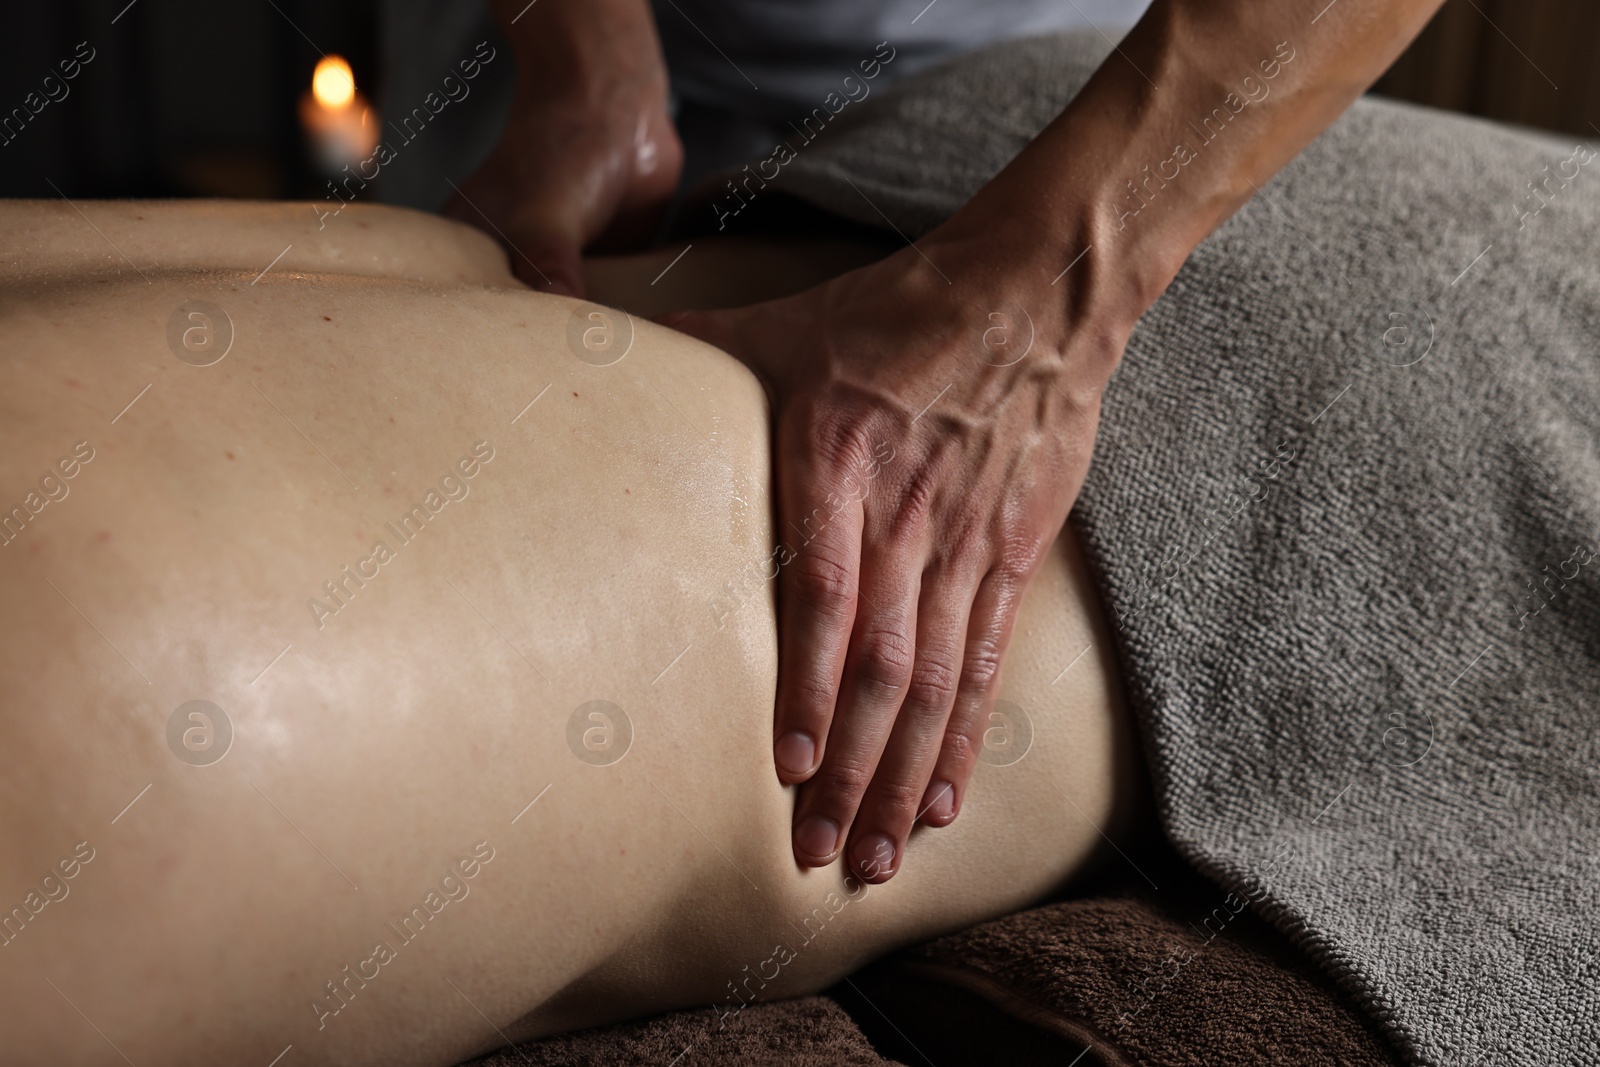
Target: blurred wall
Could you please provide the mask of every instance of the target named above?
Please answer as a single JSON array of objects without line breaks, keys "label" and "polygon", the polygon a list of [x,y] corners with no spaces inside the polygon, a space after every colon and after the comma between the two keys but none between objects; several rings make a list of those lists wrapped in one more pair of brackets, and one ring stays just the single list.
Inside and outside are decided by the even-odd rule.
[{"label": "blurred wall", "polygon": [[[323,51],[345,55],[368,90],[376,81],[377,0],[63,0],[40,3],[4,3],[0,11],[0,118],[11,117],[31,92],[60,94],[17,130],[0,131],[0,196],[108,197],[199,195],[273,197],[307,194],[317,183],[307,171],[294,107]],[[61,63],[89,53],[91,58],[63,88]]]},{"label": "blurred wall", "polygon": [[1379,94],[1504,121],[1591,136],[1600,136],[1600,9],[1595,0],[1449,0],[1425,30],[1373,89]]}]

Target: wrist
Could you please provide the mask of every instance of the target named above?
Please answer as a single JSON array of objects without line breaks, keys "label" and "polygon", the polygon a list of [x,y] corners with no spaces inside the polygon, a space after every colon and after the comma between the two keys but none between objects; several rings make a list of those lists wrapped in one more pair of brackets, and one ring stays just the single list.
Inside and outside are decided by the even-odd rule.
[{"label": "wrist", "polygon": [[1039,212],[1019,209],[1023,201],[996,179],[953,217],[920,242],[928,254],[957,285],[982,292],[1000,313],[1023,313],[1037,353],[1067,381],[1095,386],[1104,384],[1114,370],[1135,323],[1160,291],[1156,280],[1141,276],[1152,264],[1130,255],[1116,240],[1117,217],[1106,207],[1114,201],[1110,193],[1077,187],[1070,196],[1051,197],[1049,225],[1039,225]]},{"label": "wrist", "polygon": [[1020,278],[1046,277],[1067,321],[1082,321],[1124,336],[1170,283],[1201,239],[1245,201],[1276,167],[1284,132],[1306,125],[1299,113],[1326,110],[1308,101],[1304,62],[1292,64],[1296,52],[1273,25],[1240,27],[1225,13],[1196,13],[1187,5],[1158,2],[1054,121],[942,228],[975,245],[987,233]]},{"label": "wrist", "polygon": [[585,0],[580,4],[547,3],[528,5],[525,0],[493,0],[494,15],[516,58],[518,98],[545,100],[594,98],[597,87],[627,85],[654,92],[664,102],[668,91],[665,61],[648,0]]}]

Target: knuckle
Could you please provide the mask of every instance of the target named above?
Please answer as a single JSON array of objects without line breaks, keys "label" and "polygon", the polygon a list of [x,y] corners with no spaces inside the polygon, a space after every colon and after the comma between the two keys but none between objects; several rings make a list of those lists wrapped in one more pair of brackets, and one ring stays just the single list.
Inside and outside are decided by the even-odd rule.
[{"label": "knuckle", "polygon": [[944,743],[941,764],[947,774],[952,775],[963,772],[976,761],[979,748],[977,737],[982,734],[976,721],[961,730],[953,730],[947,733]]},{"label": "knuckle", "polygon": [[872,441],[875,435],[873,420],[870,410],[846,401],[827,409],[814,412],[809,429],[819,455],[831,465],[842,471],[851,469],[872,455]]},{"label": "knuckle", "polygon": [[1010,592],[1024,585],[1033,572],[1042,550],[1036,539],[1019,536],[1005,538],[998,546],[998,553],[992,569],[992,578]]},{"label": "knuckle", "polygon": [[875,768],[855,756],[840,756],[831,761],[823,773],[819,807],[840,811],[853,811],[868,788]]},{"label": "knuckle", "polygon": [[900,490],[897,524],[904,526],[915,525],[930,515],[937,499],[942,481],[939,470],[924,465],[915,468],[904,481]]},{"label": "knuckle", "polygon": [[914,663],[914,649],[911,639],[901,630],[880,628],[867,631],[858,642],[857,682],[895,690],[902,689],[911,679]]},{"label": "knuckle", "polygon": [[965,687],[975,691],[986,691],[994,682],[998,676],[1003,658],[997,629],[991,628],[979,636],[969,647],[963,661],[962,680]]},{"label": "knuckle", "polygon": [[872,786],[872,804],[875,814],[881,817],[885,815],[904,816],[914,815],[925,788],[923,783],[899,775],[884,781],[876,781]]},{"label": "knuckle", "polygon": [[907,703],[930,708],[943,708],[953,700],[959,680],[957,672],[947,659],[924,654],[912,672],[907,690]]},{"label": "knuckle", "polygon": [[833,616],[846,615],[853,604],[856,591],[853,571],[824,549],[812,548],[800,553],[792,563],[790,579],[792,591],[800,603],[817,612]]},{"label": "knuckle", "polygon": [[831,678],[826,678],[819,675],[807,675],[796,678],[787,684],[791,696],[785,707],[786,717],[797,721],[795,725],[803,724],[807,725],[829,721],[837,700],[837,690]]}]

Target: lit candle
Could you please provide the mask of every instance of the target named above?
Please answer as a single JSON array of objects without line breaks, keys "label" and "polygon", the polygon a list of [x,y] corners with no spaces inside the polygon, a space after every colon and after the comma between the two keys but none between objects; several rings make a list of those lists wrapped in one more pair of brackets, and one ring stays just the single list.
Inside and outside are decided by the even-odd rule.
[{"label": "lit candle", "polygon": [[331,55],[319,60],[314,71],[311,89],[302,99],[300,105],[301,122],[310,140],[317,166],[331,176],[369,157],[378,144],[378,121],[364,97],[356,90],[350,66],[342,57]]}]

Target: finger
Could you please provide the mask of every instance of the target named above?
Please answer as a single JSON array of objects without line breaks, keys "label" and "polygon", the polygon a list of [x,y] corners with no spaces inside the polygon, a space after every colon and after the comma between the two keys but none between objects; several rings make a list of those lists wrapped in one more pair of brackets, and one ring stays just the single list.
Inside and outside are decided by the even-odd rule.
[{"label": "finger", "polygon": [[846,853],[851,868],[869,883],[884,882],[897,872],[910,832],[928,802],[930,779],[940,753],[961,675],[969,614],[973,601],[973,576],[958,576],[945,569],[924,575],[918,612],[915,666],[892,732],[853,824]]},{"label": "finger", "polygon": [[546,227],[525,222],[521,225],[507,223],[508,229],[503,229],[492,220],[478,203],[458,191],[445,205],[443,214],[478,228],[496,239],[506,253],[513,273],[526,284],[541,292],[581,297],[584,293],[581,264],[581,241],[576,233],[565,232],[562,228]]},{"label": "finger", "polygon": [[585,297],[580,248],[575,244],[556,238],[527,237],[509,244],[512,272],[526,284],[538,291],[558,295]]},{"label": "finger", "polygon": [[979,586],[968,617],[960,679],[938,758],[920,804],[921,822],[934,828],[949,825],[959,813],[967,787],[981,751],[989,713],[999,692],[1000,667],[1010,638],[1020,600],[1032,568],[1021,573],[1004,565],[991,569]]},{"label": "finger", "polygon": [[834,479],[822,480],[814,463],[803,458],[808,442],[794,440],[787,431],[780,434],[777,474],[780,503],[780,636],[778,692],[774,721],[774,760],[781,780],[795,784],[813,776],[828,741],[856,609],[861,550],[862,508],[860,500],[829,489]]},{"label": "finger", "polygon": [[848,661],[822,764],[800,793],[795,822],[796,858],[807,865],[826,865],[836,857],[875,772],[900,710],[913,672],[917,610],[923,556],[918,551],[914,565],[906,561],[912,556],[902,538],[900,543],[876,543],[863,546],[862,597],[850,641]]},{"label": "finger", "polygon": [[673,206],[683,169],[684,152],[681,140],[663,106],[635,129],[632,178],[615,208],[610,222],[590,245],[597,252],[627,251],[643,247],[657,234]]}]

